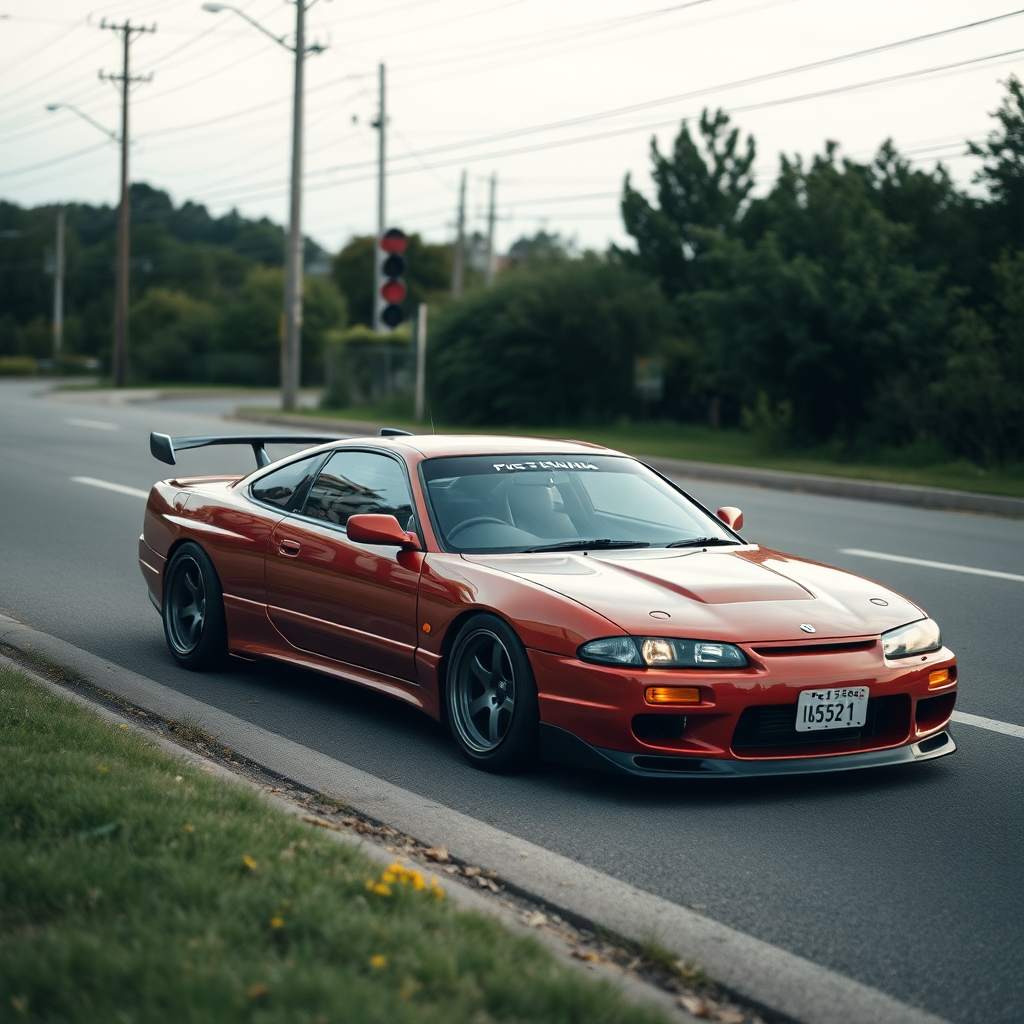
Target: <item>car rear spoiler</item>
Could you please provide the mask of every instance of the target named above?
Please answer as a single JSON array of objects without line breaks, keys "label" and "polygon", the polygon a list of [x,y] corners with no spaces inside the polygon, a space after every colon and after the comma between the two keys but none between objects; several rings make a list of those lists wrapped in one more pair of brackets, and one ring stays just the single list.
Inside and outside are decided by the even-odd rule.
[{"label": "car rear spoiler", "polygon": [[203,435],[173,437],[152,431],[150,438],[150,447],[152,455],[159,460],[170,465],[176,465],[176,451],[193,448],[217,445],[251,445],[259,469],[269,465],[271,461],[265,450],[266,444],[318,444],[338,440],[338,436],[304,434],[300,435],[239,435],[225,436]]}]

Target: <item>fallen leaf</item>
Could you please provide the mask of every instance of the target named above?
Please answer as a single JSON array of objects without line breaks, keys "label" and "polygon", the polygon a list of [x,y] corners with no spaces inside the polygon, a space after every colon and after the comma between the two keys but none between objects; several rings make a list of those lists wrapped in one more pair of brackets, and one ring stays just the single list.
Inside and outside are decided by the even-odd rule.
[{"label": "fallen leaf", "polygon": [[424,851],[426,857],[438,862],[447,862],[451,859],[445,846],[441,845],[437,847],[430,848]]},{"label": "fallen leaf", "polygon": [[708,1008],[704,1000],[694,996],[681,995],[678,1000],[681,1007],[693,1016],[699,1018],[708,1017]]},{"label": "fallen leaf", "polygon": [[575,949],[571,951],[571,956],[584,961],[594,963],[599,963],[601,959],[600,955],[592,951],[582,951]]},{"label": "fallen leaf", "polygon": [[476,877],[481,874],[481,870],[479,867],[465,866],[463,870],[464,875],[471,878]]},{"label": "fallen leaf", "polygon": [[303,815],[303,820],[311,824],[331,830],[337,831],[339,830],[339,826],[333,823],[311,815]]},{"label": "fallen leaf", "polygon": [[524,858],[529,856],[528,852],[524,851],[520,851],[519,856]]},{"label": "fallen leaf", "polygon": [[521,919],[527,926],[535,928],[543,926],[547,922],[547,918],[545,914],[539,911],[526,912]]},{"label": "fallen leaf", "polygon": [[128,728],[127,724],[123,723],[122,722],[119,726],[120,729],[126,729]]}]

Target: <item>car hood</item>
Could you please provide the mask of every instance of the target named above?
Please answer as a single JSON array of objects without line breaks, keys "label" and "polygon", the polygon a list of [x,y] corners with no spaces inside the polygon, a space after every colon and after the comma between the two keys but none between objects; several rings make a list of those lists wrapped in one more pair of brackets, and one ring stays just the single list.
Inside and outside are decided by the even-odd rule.
[{"label": "car hood", "polygon": [[634,635],[666,635],[749,642],[808,640],[809,634],[800,624],[813,626],[815,638],[861,637],[875,635],[921,617],[924,612],[900,595],[854,574],[750,544],[741,548],[696,550],[630,549],[593,553],[463,555],[469,561],[541,585],[589,608]]}]

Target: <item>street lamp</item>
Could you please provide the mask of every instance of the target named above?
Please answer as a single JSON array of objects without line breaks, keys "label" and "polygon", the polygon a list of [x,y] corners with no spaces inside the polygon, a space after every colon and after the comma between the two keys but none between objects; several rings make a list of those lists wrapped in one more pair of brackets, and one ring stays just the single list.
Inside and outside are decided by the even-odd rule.
[{"label": "street lamp", "polygon": [[59,102],[55,103],[47,104],[46,110],[52,112],[62,109],[68,110],[75,114],[96,128],[115,142],[119,141],[119,135],[114,131],[107,128],[95,120],[90,116],[73,105],[67,103]]},{"label": "street lamp", "polygon": [[284,300],[285,336],[281,362],[282,408],[289,411],[295,408],[300,381],[301,357],[302,294],[304,251],[301,220],[302,178],[303,86],[304,58],[306,54],[322,52],[325,47],[317,44],[307,47],[305,43],[305,13],[317,0],[296,0],[295,45],[289,45],[284,37],[275,35],[240,9],[231,5],[211,2],[202,4],[202,9],[210,13],[233,12],[295,55],[290,214],[285,259],[286,278]]}]

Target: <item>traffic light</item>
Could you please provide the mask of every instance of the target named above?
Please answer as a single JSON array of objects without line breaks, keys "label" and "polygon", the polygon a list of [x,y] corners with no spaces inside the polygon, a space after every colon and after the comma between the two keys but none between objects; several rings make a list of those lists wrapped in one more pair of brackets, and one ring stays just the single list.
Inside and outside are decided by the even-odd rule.
[{"label": "traffic light", "polygon": [[408,241],[407,237],[400,229],[392,228],[384,233],[379,243],[382,253],[380,294],[376,299],[380,305],[380,321],[390,329],[394,329],[405,320],[405,314],[400,305],[407,295],[407,288],[403,279],[406,263],[403,255],[407,247]]}]

